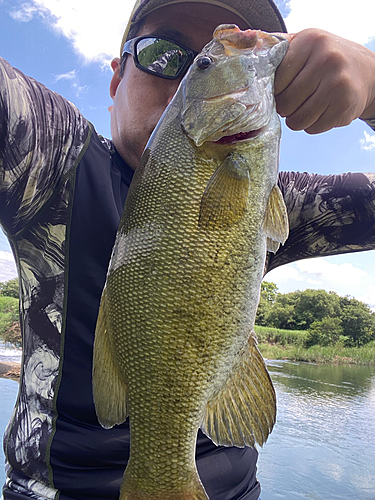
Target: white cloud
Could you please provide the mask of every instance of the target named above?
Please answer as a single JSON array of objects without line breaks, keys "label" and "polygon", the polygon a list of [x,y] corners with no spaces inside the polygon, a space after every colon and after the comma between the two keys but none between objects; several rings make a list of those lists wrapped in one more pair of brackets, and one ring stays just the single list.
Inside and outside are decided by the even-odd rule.
[{"label": "white cloud", "polygon": [[2,282],[7,281],[16,277],[17,277],[17,272],[15,262],[13,256],[11,252],[4,251],[0,251],[0,281]]},{"label": "white cloud", "polygon": [[294,290],[303,290],[308,288],[319,289],[324,289],[327,291],[334,291],[340,295],[347,295],[354,296],[358,299],[375,306],[375,287],[370,284],[373,281],[371,276],[366,272],[350,263],[344,263],[336,264],[331,262],[325,258],[317,258],[315,259],[307,259],[281,267],[272,271],[266,275],[265,280],[275,282],[282,293],[287,293]]},{"label": "white cloud", "polygon": [[366,150],[375,150],[375,134],[369,134],[368,132],[364,131],[364,138],[360,139],[361,149]]},{"label": "white cloud", "polygon": [[337,35],[357,42],[363,44],[368,44],[371,40],[375,38],[375,0],[356,0],[354,4],[351,2],[344,2],[341,0],[289,0],[288,5],[290,12],[285,21],[289,32],[297,32],[307,28],[315,27],[329,31]]},{"label": "white cloud", "polygon": [[359,286],[365,282],[369,277],[368,273],[350,263],[335,264],[330,262],[324,258],[302,260],[276,269],[267,274],[266,280],[276,280],[279,282],[289,282],[293,281],[304,282],[316,285],[320,285],[325,287],[329,282],[333,287],[339,285],[349,285],[353,287]]},{"label": "white cloud", "polygon": [[23,3],[22,8],[13,10],[10,14],[13,19],[17,21],[24,22],[28,22],[33,19],[34,16],[37,15],[44,17],[42,11],[38,10],[38,8],[37,8],[31,4]]},{"label": "white cloud", "polygon": [[26,22],[37,16],[43,18],[58,35],[62,34],[71,41],[75,50],[88,62],[108,63],[111,58],[119,55],[122,36],[132,9],[133,0],[111,0],[103,7],[102,3],[85,0],[31,0],[28,2],[20,3],[13,10],[11,14],[14,19]]},{"label": "white cloud", "polygon": [[72,85],[72,87],[75,93],[75,95],[77,98],[81,96],[82,93],[88,91],[90,87],[86,85],[81,86],[77,83],[75,81]]},{"label": "white cloud", "polygon": [[56,75],[55,79],[55,83],[61,80],[72,80],[76,78],[77,77],[76,70],[73,70],[66,73]]},{"label": "white cloud", "polygon": [[274,281],[279,283],[291,281],[300,281],[300,282],[304,281],[304,278],[298,270],[292,265],[285,265],[271,271],[266,275],[265,280],[268,281]]},{"label": "white cloud", "polygon": [[76,70],[72,70],[68,72],[61,74],[55,76],[55,83],[59,81],[71,81],[71,87],[74,92],[76,97],[79,98],[82,93],[87,91],[90,87],[86,85],[80,85],[80,83]]},{"label": "white cloud", "polygon": [[323,258],[311,259],[299,261],[296,264],[297,269],[301,272],[305,279],[315,279],[321,283],[328,282],[336,286],[339,285],[347,285],[349,282],[352,287],[358,286],[368,278],[368,274],[364,271],[356,267],[349,263],[335,264],[329,262]]},{"label": "white cloud", "polygon": [[369,285],[365,291],[365,293],[356,295],[356,297],[355,298],[369,305],[375,313],[375,286],[371,285]]}]

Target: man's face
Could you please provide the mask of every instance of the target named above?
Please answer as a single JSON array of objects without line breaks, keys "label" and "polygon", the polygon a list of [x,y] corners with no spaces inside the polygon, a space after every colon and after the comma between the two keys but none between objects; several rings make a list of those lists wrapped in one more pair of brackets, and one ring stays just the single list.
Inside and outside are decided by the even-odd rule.
[{"label": "man's face", "polygon": [[[116,58],[111,62],[114,73],[110,88],[110,93],[114,103],[110,108],[112,137],[116,148],[127,163],[134,169],[138,167],[141,155],[152,132],[165,109],[171,100],[181,80],[170,80],[159,78],[138,69],[134,64],[133,58],[129,55],[127,59],[123,78],[119,77],[120,59]],[[137,36],[154,34],[167,36],[187,46],[196,51],[200,51],[207,42],[211,41],[213,31],[219,24],[230,23],[237,24],[242,30],[246,28],[243,21],[234,14],[222,8],[205,4],[193,3],[185,3],[161,8],[148,16]]]}]

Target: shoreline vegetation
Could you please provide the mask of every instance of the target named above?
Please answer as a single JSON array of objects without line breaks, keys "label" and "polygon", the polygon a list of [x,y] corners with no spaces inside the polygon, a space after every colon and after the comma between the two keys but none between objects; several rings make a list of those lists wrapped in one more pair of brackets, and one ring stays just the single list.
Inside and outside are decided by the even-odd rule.
[{"label": "shoreline vegetation", "polygon": [[341,344],[327,346],[315,345],[308,347],[303,346],[307,336],[307,331],[301,331],[285,330],[269,327],[255,326],[255,330],[258,340],[258,347],[264,358],[271,360],[289,360],[299,362],[342,364],[350,364],[375,366],[375,340],[361,347],[346,347]]}]

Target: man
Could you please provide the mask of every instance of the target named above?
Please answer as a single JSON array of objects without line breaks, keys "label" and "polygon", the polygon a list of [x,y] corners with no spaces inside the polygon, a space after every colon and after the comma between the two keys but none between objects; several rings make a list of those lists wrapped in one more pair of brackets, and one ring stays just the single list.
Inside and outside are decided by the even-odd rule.
[{"label": "man", "polygon": [[[93,405],[91,380],[93,339],[98,308],[112,246],[133,172],[138,166],[142,152],[152,131],[175,92],[181,78],[167,79],[136,66],[134,57],[127,53],[113,60],[111,123],[113,142],[100,138],[74,106],[0,60],[0,220],[10,240],[18,265],[22,292],[21,312],[24,354],[19,398],[4,439],[7,464],[7,481],[3,492],[5,500],[23,500],[27,498],[71,500],[117,499],[129,448],[129,423],[105,431],[98,423]],[[375,55],[367,49],[318,30],[289,35],[290,48],[277,73],[276,88],[278,109],[291,128],[316,133],[349,123],[356,118],[375,119]],[[289,210],[291,235],[285,246],[268,263],[269,268],[304,257],[374,248],[374,187],[370,178],[362,174],[324,177],[282,173],[280,183]],[[137,3],[122,43],[137,36],[152,35],[172,39],[181,51],[199,51],[210,39],[214,28],[221,23],[236,23],[242,28],[253,27],[275,32],[286,31],[281,17],[271,0],[225,0],[208,3],[159,0],[144,0]],[[199,432],[197,447],[197,467],[210,499],[259,499],[260,486],[256,478],[256,449],[217,448]],[[125,46],[132,53],[135,41]]]}]

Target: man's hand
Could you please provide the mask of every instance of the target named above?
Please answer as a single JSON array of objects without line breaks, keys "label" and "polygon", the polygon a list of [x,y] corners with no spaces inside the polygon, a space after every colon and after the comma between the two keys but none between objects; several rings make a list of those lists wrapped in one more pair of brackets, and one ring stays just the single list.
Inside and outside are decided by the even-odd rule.
[{"label": "man's hand", "polygon": [[357,118],[375,118],[375,53],[365,47],[322,30],[314,29],[308,29],[295,34],[281,34],[289,40],[290,44],[287,54],[276,72],[275,85],[275,93],[277,110],[282,117],[286,117],[286,124],[293,130],[304,130],[308,133],[313,134],[324,132],[333,128],[347,125]]}]

